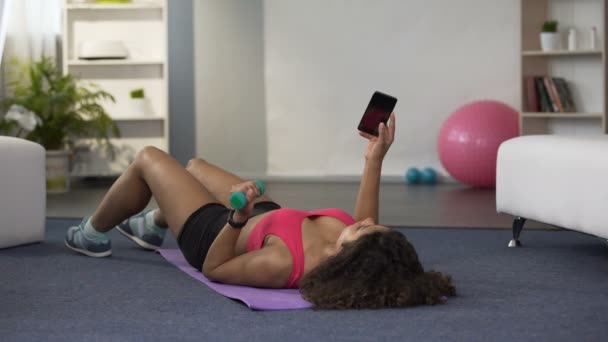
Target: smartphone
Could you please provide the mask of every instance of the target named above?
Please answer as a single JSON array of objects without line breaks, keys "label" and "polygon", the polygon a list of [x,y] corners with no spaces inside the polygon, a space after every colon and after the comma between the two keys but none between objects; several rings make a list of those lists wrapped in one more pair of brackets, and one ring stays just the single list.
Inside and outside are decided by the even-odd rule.
[{"label": "smartphone", "polygon": [[368,105],[358,126],[358,130],[378,137],[378,128],[380,123],[383,122],[386,124],[397,102],[396,98],[378,91],[376,91],[373,95]]}]

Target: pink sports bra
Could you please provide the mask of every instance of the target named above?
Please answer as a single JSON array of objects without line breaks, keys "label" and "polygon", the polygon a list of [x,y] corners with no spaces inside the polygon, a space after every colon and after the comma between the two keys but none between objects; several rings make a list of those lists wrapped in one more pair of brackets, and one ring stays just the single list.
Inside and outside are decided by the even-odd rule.
[{"label": "pink sports bra", "polygon": [[258,222],[251,232],[246,244],[246,249],[248,252],[260,249],[262,247],[265,237],[270,234],[276,235],[286,244],[293,258],[293,268],[288,282],[286,288],[293,288],[304,273],[304,259],[302,235],[302,222],[306,217],[317,216],[330,216],[338,219],[347,225],[351,225],[355,223],[354,219],[347,213],[341,209],[331,208],[313,211],[306,211],[289,208],[282,208],[273,211],[268,215]]}]

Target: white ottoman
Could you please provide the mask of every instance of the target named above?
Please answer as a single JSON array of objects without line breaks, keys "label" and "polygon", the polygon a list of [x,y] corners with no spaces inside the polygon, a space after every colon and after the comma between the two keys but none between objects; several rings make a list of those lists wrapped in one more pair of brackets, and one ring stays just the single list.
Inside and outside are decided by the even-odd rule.
[{"label": "white ottoman", "polygon": [[45,149],[40,145],[26,140],[10,137],[0,136],[0,248],[4,248],[29,243],[38,242],[44,240],[44,232],[46,201],[45,166]]},{"label": "white ottoman", "polygon": [[516,216],[513,225],[513,240],[509,243],[510,247],[520,246],[519,236],[526,219],[534,220],[567,229],[574,230],[608,239],[608,136],[584,136],[537,135],[519,137],[506,141],[499,147],[497,161],[496,199],[497,211]]}]

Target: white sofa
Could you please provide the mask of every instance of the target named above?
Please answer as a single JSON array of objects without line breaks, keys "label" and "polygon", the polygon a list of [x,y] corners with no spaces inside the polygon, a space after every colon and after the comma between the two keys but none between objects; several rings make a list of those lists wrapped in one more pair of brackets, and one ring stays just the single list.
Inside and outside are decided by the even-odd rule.
[{"label": "white sofa", "polygon": [[44,231],[46,207],[45,159],[45,149],[40,145],[26,140],[10,137],[0,136],[0,249],[44,240]]},{"label": "white sofa", "polygon": [[583,136],[537,135],[518,137],[504,142],[499,148],[497,160],[496,199],[497,212],[516,216],[513,225],[513,239],[509,242],[510,247],[520,246],[519,236],[526,219],[533,220],[563,228],[582,232],[604,238],[608,238],[608,136]]}]

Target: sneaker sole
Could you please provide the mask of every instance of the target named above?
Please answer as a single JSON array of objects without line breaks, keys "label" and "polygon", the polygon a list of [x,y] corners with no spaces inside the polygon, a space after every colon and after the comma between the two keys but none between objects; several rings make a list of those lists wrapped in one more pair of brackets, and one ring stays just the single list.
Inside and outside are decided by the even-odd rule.
[{"label": "sneaker sole", "polygon": [[142,248],[147,250],[154,251],[159,248],[160,248],[160,246],[156,246],[148,243],[135,236],[129,234],[123,230],[118,226],[114,227],[123,235],[135,243]]},{"label": "sneaker sole", "polygon": [[111,256],[112,253],[111,250],[104,252],[96,253],[81,249],[71,246],[68,242],[64,240],[65,245],[70,249],[76,252],[92,257],[98,257],[96,258]]}]

